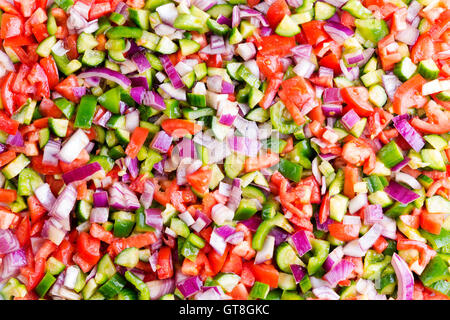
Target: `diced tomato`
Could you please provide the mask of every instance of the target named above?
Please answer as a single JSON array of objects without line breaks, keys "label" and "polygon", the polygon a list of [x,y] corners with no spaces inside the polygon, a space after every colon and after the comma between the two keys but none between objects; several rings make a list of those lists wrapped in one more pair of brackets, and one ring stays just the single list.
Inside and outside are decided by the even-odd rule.
[{"label": "diced tomato", "polygon": [[78,87],[79,86],[78,82],[78,78],[74,75],[70,75],[65,79],[58,84],[56,85],[54,89],[64,97],[67,99],[76,103],[78,103],[80,99],[75,94],[73,90],[74,87]]},{"label": "diced tomato", "polygon": [[167,279],[172,277],[173,275],[173,268],[171,250],[169,247],[162,247],[159,251],[158,255],[157,264],[157,274],[159,279]]},{"label": "diced tomato", "polygon": [[274,266],[270,264],[252,264],[251,263],[250,268],[252,272],[255,277],[255,280],[264,283],[268,285],[272,288],[276,288],[278,287],[278,283],[279,273],[277,269]]},{"label": "diced tomato", "polygon": [[272,3],[267,12],[266,17],[268,21],[270,26],[274,29],[281,21],[285,15],[290,15],[291,13],[289,8],[285,0],[277,0]]},{"label": "diced tomato", "polygon": [[77,254],[85,261],[90,264],[96,264],[100,258],[100,240],[97,239],[85,232],[81,232],[78,237],[77,242]]},{"label": "diced tomato", "polygon": [[437,213],[429,213],[425,210],[423,210],[420,216],[420,227],[425,230],[433,234],[439,235],[441,233],[441,229],[445,219],[445,214]]},{"label": "diced tomato", "polygon": [[340,92],[345,103],[349,106],[359,115],[365,117],[369,116],[373,114],[374,110],[369,100],[369,94],[367,88],[360,86],[362,87],[348,87],[342,88]]},{"label": "diced tomato", "polygon": [[7,13],[3,13],[1,17],[0,37],[1,39],[5,39],[10,38],[15,36],[19,36],[23,35],[24,31],[24,23],[23,19],[19,16],[14,14]]},{"label": "diced tomato", "polygon": [[303,31],[305,35],[306,39],[309,44],[314,46],[325,40],[329,39],[329,35],[325,32],[323,28],[325,24],[325,21],[316,20],[312,20],[301,25]]}]

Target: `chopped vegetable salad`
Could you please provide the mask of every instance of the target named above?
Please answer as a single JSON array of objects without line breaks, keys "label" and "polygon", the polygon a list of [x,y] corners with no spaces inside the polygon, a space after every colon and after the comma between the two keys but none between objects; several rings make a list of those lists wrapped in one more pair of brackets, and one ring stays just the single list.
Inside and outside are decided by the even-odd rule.
[{"label": "chopped vegetable salad", "polygon": [[448,300],[450,296],[450,21],[449,0],[95,0],[0,0],[0,299],[9,300],[256,300]]}]

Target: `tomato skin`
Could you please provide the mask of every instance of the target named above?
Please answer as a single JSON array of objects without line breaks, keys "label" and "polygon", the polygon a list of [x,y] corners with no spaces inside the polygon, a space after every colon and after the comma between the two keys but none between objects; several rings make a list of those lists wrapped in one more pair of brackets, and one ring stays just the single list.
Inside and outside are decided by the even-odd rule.
[{"label": "tomato skin", "polygon": [[74,253],[75,249],[75,246],[69,241],[65,239],[64,239],[58,247],[56,251],[53,256],[58,260],[65,264],[67,266],[71,265],[72,263],[72,257]]},{"label": "tomato skin", "polygon": [[81,232],[78,237],[76,246],[77,250],[77,254],[85,261],[90,264],[96,264],[100,258],[100,240],[97,239],[85,232]]},{"label": "tomato skin", "polygon": [[394,98],[393,106],[394,112],[400,115],[405,114],[410,107],[421,107],[427,102],[427,98],[421,95],[421,89],[423,85],[427,82],[419,73],[405,82],[399,87],[395,93]]},{"label": "tomato skin", "polygon": [[269,286],[273,288],[277,288],[278,286],[279,271],[272,265],[270,264],[251,264],[250,269],[254,276],[256,281],[257,281],[268,284]]},{"label": "tomato skin", "polygon": [[173,266],[172,262],[171,249],[168,247],[164,247],[159,250],[157,262],[157,274],[159,279],[167,279],[172,277],[173,275]]},{"label": "tomato skin", "polygon": [[292,37],[282,37],[278,35],[274,34],[273,35],[262,37],[257,45],[259,54],[266,56],[276,56],[281,57],[285,56],[289,54],[290,50],[296,46],[295,39]]},{"label": "tomato skin", "polygon": [[259,68],[265,77],[270,78],[271,78],[278,74],[282,72],[283,68],[279,57],[278,56],[268,55],[263,55],[259,53],[257,55],[256,61]]},{"label": "tomato skin", "polygon": [[329,35],[325,32],[323,28],[325,24],[325,21],[313,20],[302,24],[302,29],[306,38],[306,39],[309,44],[314,46],[325,40],[329,39]]},{"label": "tomato skin", "polygon": [[428,123],[418,117],[414,117],[411,121],[411,125],[418,130],[424,133],[431,133],[440,134],[447,133],[450,129],[450,111],[446,110],[444,111],[440,110],[439,105],[432,103],[427,103],[424,108],[426,114],[428,118]]},{"label": "tomato skin", "polygon": [[341,69],[339,63],[339,58],[336,54],[332,53],[329,53],[319,60],[319,64],[322,66],[332,69],[337,74],[341,72]]},{"label": "tomato skin", "polygon": [[8,115],[12,115],[15,111],[14,98],[11,88],[12,83],[15,77],[15,75],[13,72],[9,72],[3,79],[1,86],[1,95],[3,106],[6,111]]},{"label": "tomato skin", "polygon": [[49,57],[43,58],[39,62],[44,71],[47,76],[48,82],[50,89],[54,89],[55,86],[59,84],[59,79],[58,70],[55,62],[52,56],[50,55]]},{"label": "tomato skin", "polygon": [[367,88],[363,87],[347,87],[341,89],[341,94],[344,101],[351,108],[359,115],[363,117],[367,117],[373,114],[374,110],[368,99],[369,99],[369,94]]},{"label": "tomato skin", "polygon": [[274,29],[278,25],[285,15],[290,15],[290,11],[288,6],[285,0],[276,0],[276,1],[272,3],[267,12],[266,16],[270,26]]},{"label": "tomato skin", "polygon": [[10,37],[18,36],[22,35],[24,32],[24,23],[23,19],[19,16],[14,14],[4,13],[1,17],[0,38],[3,39],[12,38]]},{"label": "tomato skin", "polygon": [[209,191],[209,183],[212,175],[212,171],[211,169],[206,167],[203,167],[191,174],[186,177],[189,184],[196,190],[203,194]]},{"label": "tomato skin", "polygon": [[440,213],[436,213],[434,214],[423,211],[420,216],[420,227],[425,230],[433,234],[439,235],[441,231],[442,225],[443,224],[445,219],[445,215]]},{"label": "tomato skin", "polygon": [[328,226],[330,234],[330,235],[340,240],[345,241],[350,241],[358,238],[359,232],[360,227],[357,225],[350,225],[339,223],[333,223],[329,225]]},{"label": "tomato skin", "polygon": [[55,86],[54,89],[64,97],[69,100],[73,102],[77,103],[81,100],[75,94],[73,90],[74,87],[78,87],[79,86],[77,77],[74,75],[70,75],[65,79]]},{"label": "tomato skin", "polygon": [[89,12],[89,20],[92,20],[97,19],[111,12],[112,8],[111,9],[111,4],[108,2],[97,2],[93,4]]}]

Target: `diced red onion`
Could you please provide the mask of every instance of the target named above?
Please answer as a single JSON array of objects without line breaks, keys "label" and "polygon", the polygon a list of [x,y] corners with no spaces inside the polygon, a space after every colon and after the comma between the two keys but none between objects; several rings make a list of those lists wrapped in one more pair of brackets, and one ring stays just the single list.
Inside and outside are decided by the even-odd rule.
[{"label": "diced red onion", "polygon": [[188,298],[193,295],[200,291],[202,286],[202,282],[198,276],[194,276],[186,279],[178,283],[177,284],[176,286],[181,293],[185,298]]},{"label": "diced red onion", "polygon": [[88,145],[90,141],[89,139],[82,129],[78,129],[65,143],[62,148],[58,154],[58,157],[63,161],[67,163],[73,162],[78,156],[83,149]]},{"label": "diced red onion", "polygon": [[58,164],[58,160],[57,156],[60,151],[61,147],[61,141],[49,140],[45,146],[44,148],[43,157],[43,161],[42,159],[43,164],[52,165],[54,166]]},{"label": "diced red onion", "polygon": [[304,254],[312,249],[312,247],[306,234],[305,231],[301,230],[291,236],[291,239],[294,246],[299,256],[303,256]]},{"label": "diced red onion", "polygon": [[396,182],[392,180],[390,180],[389,184],[384,190],[389,196],[398,201],[404,204],[407,204],[419,198],[421,196],[420,195],[408,189]]},{"label": "diced red onion", "polygon": [[226,222],[228,221],[232,221],[232,220],[234,216],[234,211],[222,204],[218,203],[212,208],[211,215],[213,221],[218,225],[222,225]]},{"label": "diced red onion", "polygon": [[165,279],[163,280],[154,280],[146,283],[149,289],[150,293],[150,299],[155,300],[156,300],[165,295],[174,291],[175,287],[175,280],[173,279]]},{"label": "diced red onion", "polygon": [[323,278],[333,287],[335,287],[339,282],[348,278],[351,274],[355,267],[355,265],[351,262],[347,260],[342,260],[336,264],[332,269],[325,274]]},{"label": "diced red onion", "polygon": [[339,23],[338,23],[331,21],[326,21],[328,22],[324,25],[324,29],[327,34],[335,41],[340,44],[341,44],[347,39],[354,35],[354,31],[349,28]]},{"label": "diced red onion", "polygon": [[397,172],[401,170],[408,164],[411,159],[409,157],[405,157],[402,161],[393,167],[391,169],[392,172]]},{"label": "diced red onion", "polygon": [[403,119],[398,119],[398,117],[394,117],[393,120],[394,126],[397,130],[402,136],[405,140],[416,152],[420,152],[421,149],[425,146],[425,142],[421,135],[411,126],[407,120]]},{"label": "diced red onion", "polygon": [[381,205],[377,204],[373,204],[366,207],[364,211],[364,224],[371,225],[380,221],[383,220],[383,213]]},{"label": "diced red onion", "polygon": [[344,255],[343,248],[342,246],[338,246],[329,254],[323,265],[325,271],[330,271],[337,263],[341,261]]},{"label": "diced red onion", "polygon": [[75,205],[77,194],[77,192],[73,185],[74,184],[68,184],[59,195],[52,207],[49,213],[50,216],[54,216],[58,218],[63,219],[68,218],[71,212]]},{"label": "diced red onion", "polygon": [[334,291],[330,288],[325,286],[323,287],[316,288],[312,290],[315,296],[321,300],[339,300],[340,298],[340,296]]},{"label": "diced red onion", "polygon": [[157,110],[165,110],[166,108],[166,104],[165,106],[164,100],[159,94],[153,91],[147,91],[144,95],[142,100],[142,104],[153,108]]},{"label": "diced red onion", "polygon": [[259,264],[271,259],[272,259],[274,250],[275,238],[272,236],[268,235],[265,240],[262,249],[258,251],[255,257],[255,264]]},{"label": "diced red onion", "polygon": [[361,247],[359,243],[359,239],[355,239],[347,243],[343,248],[344,255],[350,256],[353,257],[362,257],[364,256],[366,252],[365,251],[361,249]]},{"label": "diced red onion", "polygon": [[316,66],[310,61],[302,58],[299,62],[293,69],[294,72],[299,76],[306,78],[310,78],[310,77],[314,71],[314,70]]},{"label": "diced red onion", "polygon": [[419,36],[419,30],[409,25],[408,25],[406,29],[397,32],[395,36],[395,39],[404,43],[408,45],[413,45],[416,43],[417,39]]},{"label": "diced red onion", "polygon": [[359,121],[361,120],[357,113],[352,109],[350,109],[341,119],[342,124],[349,130]]},{"label": "diced red onion", "polygon": [[109,208],[105,207],[95,207],[97,208],[93,208],[90,214],[90,220],[88,220],[92,223],[104,223],[108,221],[109,212]]},{"label": "diced red onion", "polygon": [[391,74],[392,75],[382,75],[382,79],[383,85],[388,96],[390,100],[394,101],[394,95],[398,87],[402,85],[402,83],[395,75]]},{"label": "diced red onion", "polygon": [[182,89],[177,89],[170,83],[164,83],[160,85],[160,88],[166,93],[173,98],[177,100],[186,101],[186,91]]},{"label": "diced red onion", "polygon": [[223,255],[225,251],[227,245],[225,239],[217,234],[214,229],[213,231],[210,238],[209,243],[214,250],[220,255]]},{"label": "diced red onion", "polygon": [[409,269],[407,263],[396,253],[394,253],[391,260],[391,263],[394,268],[398,282],[398,287],[397,300],[413,300],[414,282],[414,277],[412,273]]},{"label": "diced red onion", "polygon": [[62,175],[63,181],[64,179],[65,184],[70,184],[71,182],[83,180],[87,179],[94,174],[99,171],[103,169],[102,168],[98,162],[93,162],[77,168],[67,172]]},{"label": "diced red onion", "polygon": [[6,254],[20,249],[20,246],[16,236],[8,229],[7,230],[1,229],[0,230],[0,254]]},{"label": "diced red onion", "polygon": [[163,222],[161,214],[162,210],[155,208],[150,208],[145,210],[146,221],[144,222],[148,225],[153,227],[158,230],[162,230],[163,226]]},{"label": "diced red onion", "polygon": [[155,186],[154,185],[150,180],[146,180],[144,184],[144,191],[142,194],[140,198],[140,202],[145,209],[147,209],[151,206],[153,199]]},{"label": "diced red onion", "polygon": [[122,74],[116,71],[106,68],[100,67],[98,68],[93,68],[78,75],[79,78],[97,77],[104,78],[106,79],[114,82],[126,89],[131,85],[131,80],[130,80]]},{"label": "diced red onion", "polygon": [[245,43],[237,44],[236,53],[240,55],[244,61],[247,61],[255,57],[256,53],[256,49],[253,43],[252,42],[249,42]]},{"label": "diced red onion", "polygon": [[154,137],[151,143],[150,144],[151,148],[166,154],[172,144],[173,138],[164,131],[159,131]]},{"label": "diced red onion", "polygon": [[321,107],[323,111],[325,116],[330,117],[338,116],[342,114],[342,105],[338,104],[324,103]]},{"label": "diced red onion", "polygon": [[361,248],[363,251],[367,251],[369,249],[373,246],[380,236],[383,229],[383,228],[380,224],[376,223],[359,239],[359,243]]},{"label": "diced red onion", "polygon": [[349,205],[348,210],[350,214],[354,214],[355,213],[368,204],[368,202],[367,193],[359,193],[359,194],[349,201]]}]

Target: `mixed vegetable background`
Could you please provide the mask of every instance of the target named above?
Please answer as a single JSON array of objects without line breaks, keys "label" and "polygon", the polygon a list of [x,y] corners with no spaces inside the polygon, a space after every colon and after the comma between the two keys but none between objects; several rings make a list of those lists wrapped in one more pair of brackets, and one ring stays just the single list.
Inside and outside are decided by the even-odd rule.
[{"label": "mixed vegetable background", "polygon": [[232,299],[302,300],[307,299],[449,299],[450,295],[450,28],[449,0],[127,0],[0,0],[1,15],[0,88],[0,296],[4,299],[117,299],[121,300]]}]

